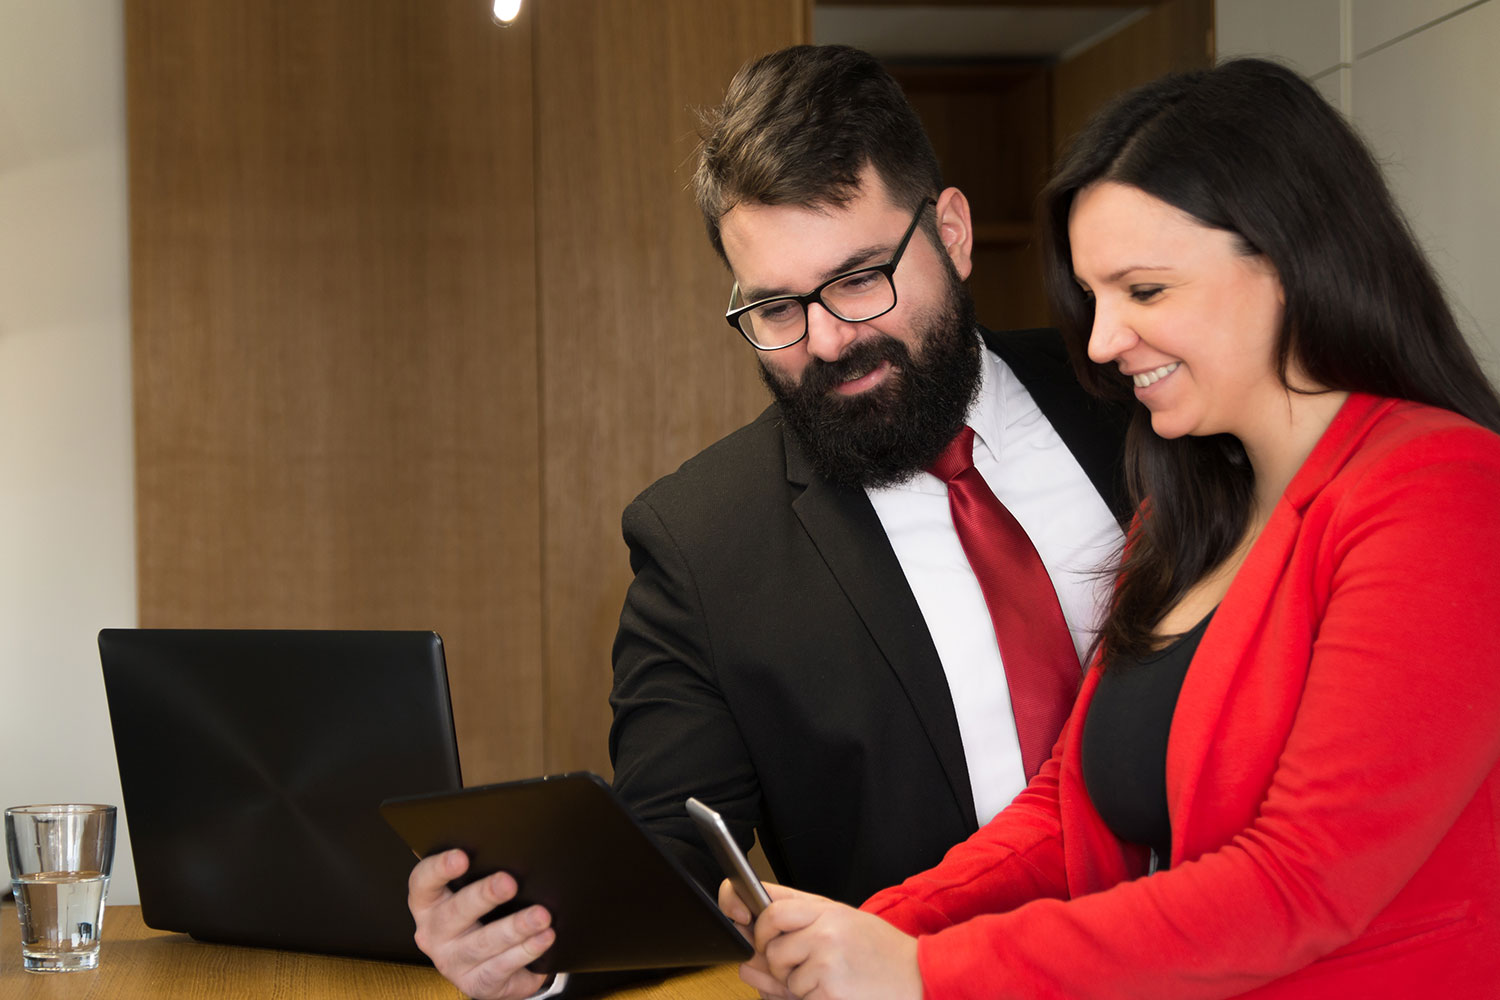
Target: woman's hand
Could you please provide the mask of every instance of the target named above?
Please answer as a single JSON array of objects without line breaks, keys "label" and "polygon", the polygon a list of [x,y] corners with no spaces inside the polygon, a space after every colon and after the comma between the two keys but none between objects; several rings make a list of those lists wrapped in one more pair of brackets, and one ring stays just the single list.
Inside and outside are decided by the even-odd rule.
[{"label": "woman's hand", "polygon": [[727,881],[720,886],[719,901],[722,910],[754,941],[757,956],[740,967],[741,978],[765,997],[822,1000],[922,1000],[922,986],[917,961],[917,940],[874,916],[824,898],[770,883],[765,887],[773,902],[751,925],[749,912]]}]

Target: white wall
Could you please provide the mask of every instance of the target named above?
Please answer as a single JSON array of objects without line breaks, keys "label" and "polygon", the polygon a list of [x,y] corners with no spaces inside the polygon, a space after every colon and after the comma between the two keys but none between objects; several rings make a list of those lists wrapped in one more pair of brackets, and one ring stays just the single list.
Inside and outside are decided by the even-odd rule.
[{"label": "white wall", "polygon": [[[122,803],[94,635],[99,628],[136,623],[129,334],[122,10],[116,0],[0,0],[0,805],[59,800]],[[115,903],[136,903],[138,892],[123,822],[109,898]]]},{"label": "white wall", "polygon": [[1500,261],[1500,33],[1500,0],[1215,0],[1218,56],[1253,54],[1273,56],[1307,74],[1350,117],[1385,166],[1387,178],[1444,283],[1459,320],[1494,381],[1500,381],[1500,283],[1495,273]]}]

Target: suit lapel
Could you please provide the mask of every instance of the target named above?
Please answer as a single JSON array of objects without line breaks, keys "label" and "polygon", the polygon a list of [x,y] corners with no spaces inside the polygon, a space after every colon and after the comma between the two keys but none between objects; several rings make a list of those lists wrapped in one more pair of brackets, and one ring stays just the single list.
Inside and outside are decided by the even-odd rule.
[{"label": "suit lapel", "polygon": [[913,594],[868,497],[861,489],[833,486],[815,475],[793,436],[783,428],[786,447],[788,480],[806,488],[792,505],[797,517],[907,694],[970,829],[978,828],[962,742],[944,670]]},{"label": "suit lapel", "polygon": [[[1238,801],[1224,786],[1230,777],[1203,774],[1213,747],[1224,740],[1227,727],[1250,725],[1247,720],[1224,716],[1238,685],[1257,684],[1295,699],[1300,697],[1301,678],[1290,688],[1276,661],[1260,662],[1251,654],[1269,627],[1265,621],[1275,610],[1275,595],[1297,546],[1308,507],[1354,453],[1391,402],[1353,393],[1294,477],[1231,584],[1201,640],[1183,684],[1170,730],[1167,757],[1167,793],[1173,836],[1173,858],[1194,856],[1203,829],[1222,801]],[[1244,672],[1263,671],[1251,682]]]},{"label": "suit lapel", "polygon": [[1114,404],[1089,396],[1079,385],[1058,333],[1049,329],[1007,331],[1001,334],[980,328],[987,347],[1009,367],[1063,441],[1121,525],[1127,525],[1134,512],[1129,501],[1123,470],[1124,435],[1129,421],[1127,412]]},{"label": "suit lapel", "polygon": [[[1203,829],[1215,825],[1204,820],[1231,797],[1223,783],[1203,773],[1213,748],[1224,736],[1225,726],[1246,724],[1246,720],[1224,716],[1233,690],[1248,681],[1241,673],[1257,668],[1245,654],[1255,647],[1271,605],[1271,592],[1284,571],[1300,530],[1301,514],[1282,503],[1272,516],[1241,566],[1204,633],[1183,683],[1169,732],[1166,762],[1166,789],[1172,836],[1172,863],[1197,856]],[[1258,682],[1267,685],[1276,683],[1277,678],[1266,676]]]}]

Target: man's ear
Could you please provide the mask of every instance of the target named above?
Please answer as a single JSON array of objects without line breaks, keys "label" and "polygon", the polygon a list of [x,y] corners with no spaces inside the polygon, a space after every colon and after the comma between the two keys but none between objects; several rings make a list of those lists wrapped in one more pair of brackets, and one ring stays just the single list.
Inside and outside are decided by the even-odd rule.
[{"label": "man's ear", "polygon": [[964,194],[956,188],[948,187],[937,198],[936,214],[940,241],[961,280],[969,278],[972,268],[973,230],[970,206]]}]

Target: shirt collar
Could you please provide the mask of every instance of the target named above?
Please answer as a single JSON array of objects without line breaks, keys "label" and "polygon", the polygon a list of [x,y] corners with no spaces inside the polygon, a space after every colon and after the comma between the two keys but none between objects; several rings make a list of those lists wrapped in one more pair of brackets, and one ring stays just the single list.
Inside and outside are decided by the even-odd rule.
[{"label": "shirt collar", "polygon": [[[977,330],[973,333],[980,350],[980,386],[964,422],[975,429],[974,451],[976,463],[997,460],[1003,439],[1006,386],[1001,367],[1004,363],[985,346]],[[930,473],[918,472],[906,481],[883,488],[890,490],[947,495],[947,485]],[[874,494],[881,491],[867,488],[867,493]]]},{"label": "shirt collar", "polygon": [[982,459],[981,449],[987,451],[989,460],[998,460],[1004,439],[1006,386],[999,369],[1003,363],[999,358],[984,347],[981,340],[981,382],[979,390],[967,416],[966,423],[974,429],[976,438],[974,447],[976,464]]}]

